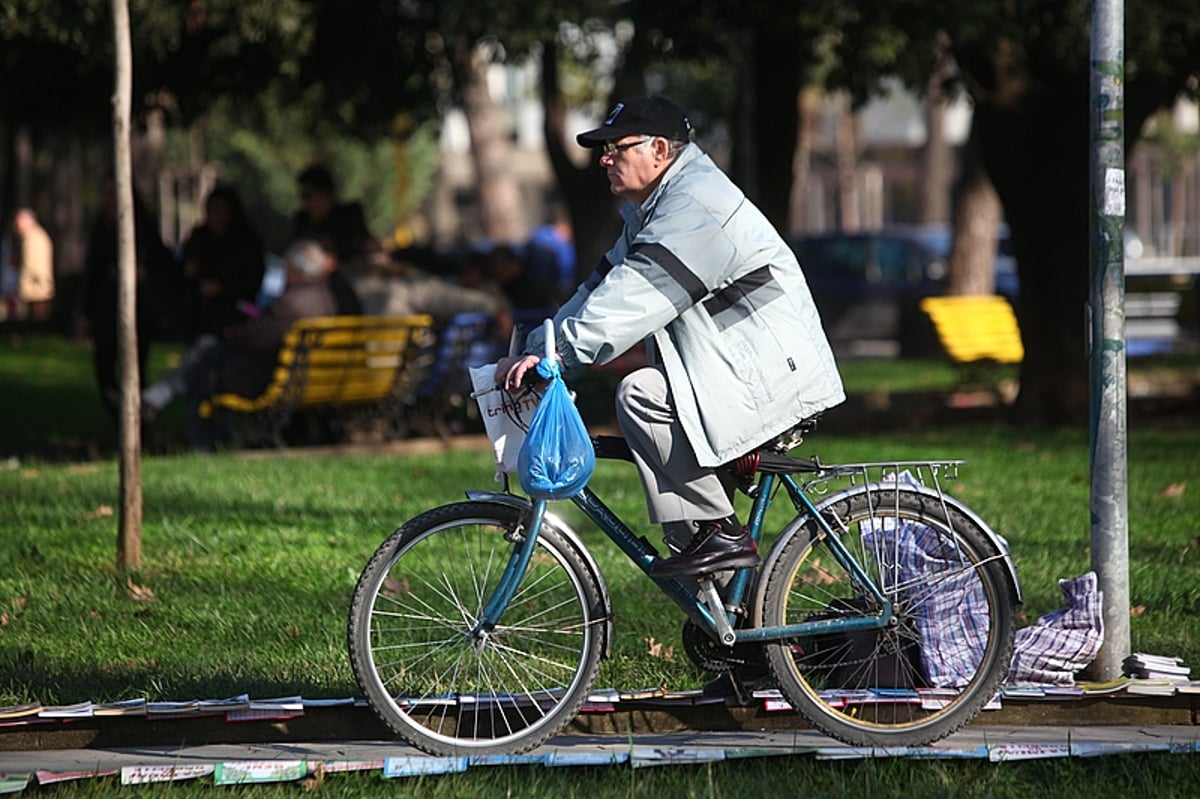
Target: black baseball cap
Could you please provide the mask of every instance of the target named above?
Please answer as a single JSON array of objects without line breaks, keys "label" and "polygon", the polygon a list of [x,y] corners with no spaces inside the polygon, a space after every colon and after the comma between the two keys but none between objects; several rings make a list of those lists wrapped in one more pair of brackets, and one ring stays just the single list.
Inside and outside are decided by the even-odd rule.
[{"label": "black baseball cap", "polygon": [[577,134],[577,143],[586,148],[596,148],[609,141],[633,134],[660,136],[673,141],[691,141],[692,125],[682,110],[670,101],[658,96],[628,98],[616,104],[600,127]]}]

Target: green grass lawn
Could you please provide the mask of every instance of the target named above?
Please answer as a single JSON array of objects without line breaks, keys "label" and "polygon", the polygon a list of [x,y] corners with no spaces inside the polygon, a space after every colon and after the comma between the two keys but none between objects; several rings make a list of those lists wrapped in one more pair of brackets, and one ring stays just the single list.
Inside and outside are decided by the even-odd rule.
[{"label": "green grass lawn", "polygon": [[[492,486],[488,453],[453,452],[416,457],[381,454],[147,457],[143,462],[144,566],[134,575],[116,573],[118,470],[113,461],[72,464],[29,464],[0,472],[0,525],[9,540],[0,553],[0,699],[63,702],[142,695],[165,699],[232,694],[342,696],[356,693],[346,666],[344,635],[346,609],[357,575],[378,543],[405,519],[436,505],[461,499],[465,489]],[[1020,434],[1006,428],[957,428],[937,433],[888,435],[886,451],[890,457],[961,456],[969,463],[951,489],[1009,540],[1023,586],[1029,620],[1062,604],[1056,582],[1089,569],[1087,448],[1084,436],[1067,433]],[[1179,655],[1200,664],[1200,503],[1196,499],[1200,430],[1134,431],[1130,437],[1130,544],[1133,645],[1138,650]],[[582,526],[572,505],[558,507],[594,550],[617,603],[617,648],[602,672],[601,685],[695,687],[701,679],[677,647],[681,616],[598,532]],[[645,520],[640,487],[629,464],[601,462],[592,484],[616,512],[658,539]],[[800,449],[829,461],[875,459],[882,454],[878,437],[816,436]]]},{"label": "green grass lawn", "polygon": [[[0,705],[35,699],[48,703],[129,698],[182,699],[233,695],[331,697],[358,695],[346,658],[345,627],[350,596],[359,572],[376,546],[400,523],[425,509],[462,498],[464,489],[493,487],[489,453],[467,451],[418,456],[363,452],[326,455],[298,450],[285,453],[148,455],[143,462],[144,521],[143,566],[135,573],[120,573],[115,566],[119,474],[112,457],[70,462],[25,455],[0,472]],[[819,763],[807,758],[774,758],[670,769],[489,769],[449,778],[385,782],[367,775],[330,777],[320,790],[330,795],[535,796],[765,796],[786,784],[819,796],[1026,796],[1030,794],[1191,796],[1200,773],[1200,757],[1148,756],[1001,765],[880,760],[853,764]],[[1024,589],[1026,623],[1063,604],[1056,582],[1089,569],[1089,458],[1086,432],[1021,430],[1001,425],[954,426],[857,434],[818,432],[798,450],[828,462],[888,458],[964,457],[968,463],[951,490],[1009,540]],[[1200,661],[1200,425],[1175,422],[1171,426],[1131,425],[1128,441],[1132,644],[1135,650],[1180,655],[1195,668]],[[592,546],[615,599],[617,644],[598,681],[599,687],[696,687],[706,678],[691,666],[678,643],[682,616],[595,531],[583,526],[571,505],[557,507]],[[84,440],[102,419],[77,344],[29,340],[0,352],[0,379],[4,379],[3,445],[41,435]],[[629,464],[604,462],[592,483],[615,511],[651,536],[635,474]],[[92,795],[96,782],[38,790],[56,796]],[[205,790],[195,785],[171,787],[182,795]],[[297,790],[262,786],[254,795]]]}]

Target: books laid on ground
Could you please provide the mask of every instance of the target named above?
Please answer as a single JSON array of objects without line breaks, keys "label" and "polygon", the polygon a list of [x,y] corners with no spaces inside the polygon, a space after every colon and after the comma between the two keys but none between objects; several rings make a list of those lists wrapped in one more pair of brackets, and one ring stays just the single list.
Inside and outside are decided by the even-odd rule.
[{"label": "books laid on ground", "polygon": [[131,699],[100,703],[95,706],[93,715],[106,717],[115,716],[147,716],[147,700],[143,697]]},{"label": "books laid on ground", "polygon": [[960,693],[957,689],[937,688],[918,688],[916,691],[921,700],[922,709],[927,710],[939,710],[944,708],[950,704]]},{"label": "books laid on ground", "polygon": [[1,707],[0,708],[0,720],[13,719],[21,718],[38,715],[42,708],[41,702],[36,701]]},{"label": "books laid on ground", "polygon": [[147,703],[146,708],[147,716],[154,719],[196,717],[206,715],[200,708],[200,700],[185,700],[181,701],[152,701]]},{"label": "books laid on ground", "polygon": [[337,697],[333,698],[304,698],[302,701],[303,707],[308,708],[354,706],[356,703],[356,697]]},{"label": "books laid on ground", "polygon": [[247,709],[251,704],[250,697],[246,694],[226,698],[217,698],[200,700],[196,709],[207,714],[223,714],[231,711]]},{"label": "books laid on ground", "polygon": [[765,711],[772,712],[780,711],[785,712],[792,711],[793,709],[790,703],[783,697],[782,692],[778,689],[759,689],[752,692],[753,698],[761,700]]},{"label": "books laid on ground", "polygon": [[1112,680],[1098,682],[1096,681],[1080,681],[1076,683],[1077,687],[1081,689],[1085,695],[1095,695],[1117,693],[1125,690],[1131,678],[1126,676],[1123,676]]},{"label": "books laid on ground", "polygon": [[692,690],[666,691],[660,696],[652,697],[642,701],[648,705],[657,707],[688,706],[723,703],[726,699],[721,696],[705,696],[701,689]]},{"label": "books laid on ground", "polygon": [[1132,678],[1126,686],[1127,693],[1140,695],[1163,696],[1173,696],[1176,691],[1176,681],[1170,678]]},{"label": "books laid on ground", "polygon": [[591,692],[581,708],[581,712],[611,712],[615,710],[616,703],[621,700],[619,692],[614,689],[598,689]]},{"label": "books laid on ground", "polygon": [[1001,696],[1005,699],[1025,700],[1036,699],[1043,699],[1045,696],[1045,687],[1039,684],[1007,684],[1000,687]]},{"label": "books laid on ground", "polygon": [[249,700],[245,706],[227,711],[225,715],[227,721],[233,722],[248,721],[283,720],[299,717],[305,714],[302,696],[289,696],[265,699]]},{"label": "books laid on ground", "polygon": [[43,706],[38,714],[40,718],[91,718],[94,714],[94,704],[90,701],[61,705]]},{"label": "books laid on ground", "polygon": [[1085,692],[1083,688],[1077,685],[1032,684],[1001,685],[1001,694],[1004,699],[1031,701],[1060,701],[1078,699],[1082,697]]},{"label": "books laid on ground", "polygon": [[1186,666],[1180,657],[1152,655],[1144,653],[1134,653],[1124,659],[1123,664],[1123,672],[1128,676],[1145,679],[1164,678],[1181,678],[1186,680],[1190,678],[1190,667]]}]

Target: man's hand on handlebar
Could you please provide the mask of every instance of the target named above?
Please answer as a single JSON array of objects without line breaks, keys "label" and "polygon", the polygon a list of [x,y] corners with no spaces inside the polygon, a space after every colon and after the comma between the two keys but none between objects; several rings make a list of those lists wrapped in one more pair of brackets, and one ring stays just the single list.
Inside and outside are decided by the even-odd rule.
[{"label": "man's hand on handlebar", "polygon": [[521,387],[526,381],[535,383],[540,381],[540,377],[536,371],[536,366],[542,358],[536,355],[524,355],[520,356],[507,356],[500,359],[497,364],[495,379],[497,385],[501,385],[508,391],[514,391]]}]

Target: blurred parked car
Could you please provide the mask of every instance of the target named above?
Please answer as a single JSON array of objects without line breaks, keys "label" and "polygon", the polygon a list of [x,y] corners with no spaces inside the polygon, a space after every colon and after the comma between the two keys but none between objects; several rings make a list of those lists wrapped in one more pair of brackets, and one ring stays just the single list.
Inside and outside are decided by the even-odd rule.
[{"label": "blurred parked car", "polygon": [[[1015,302],[1019,292],[1019,279],[1017,273],[1017,263],[1013,252],[1007,223],[1001,222],[996,231],[996,249],[994,265],[994,292],[1004,296],[1011,302]],[[910,236],[948,262],[953,242],[953,228],[949,225],[942,224],[898,228],[894,231],[902,235]]]},{"label": "blurred parked car", "polygon": [[[838,355],[925,356],[941,352],[930,324],[918,308],[921,298],[943,293],[953,232],[949,225],[923,226],[895,226],[877,232],[824,234],[792,240],[792,245],[804,270],[831,341]],[[1200,338],[1200,258],[1156,258],[1129,226],[1123,231],[1127,275],[1125,293],[1126,354],[1132,357],[1170,352],[1185,343],[1192,348]],[[998,228],[994,291],[1015,304],[1019,293],[1019,279],[1006,224]]]},{"label": "blurred parked car", "polygon": [[[931,326],[919,307],[921,298],[942,293],[946,278],[951,234],[948,226],[929,226],[856,233],[838,233],[804,237],[792,241],[835,351],[841,355],[927,355],[938,351]],[[997,291],[1013,298],[1016,293],[1015,262],[1001,252],[997,259]]]}]

